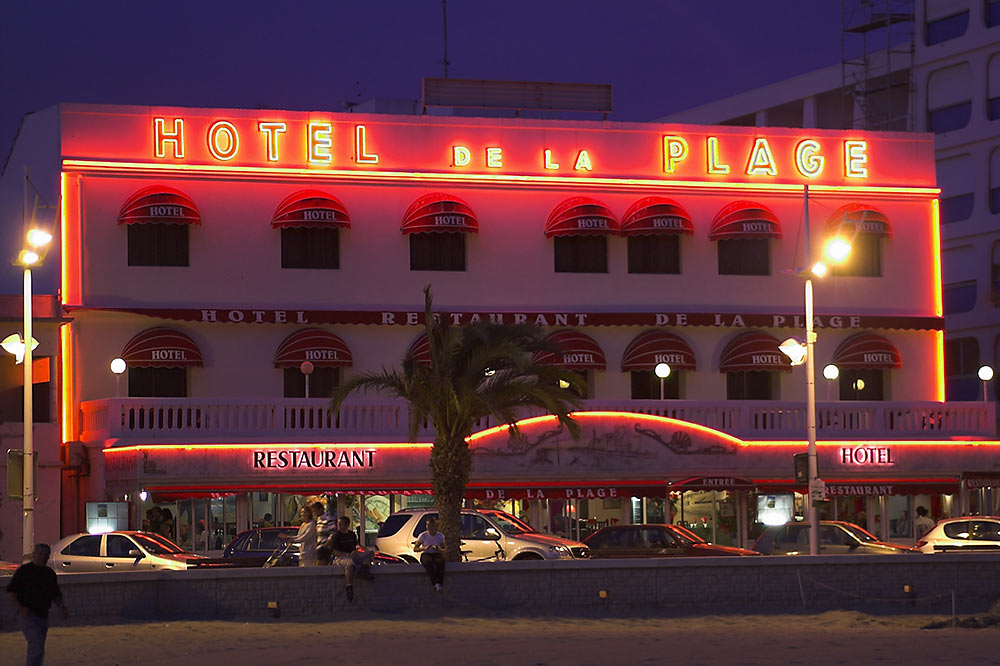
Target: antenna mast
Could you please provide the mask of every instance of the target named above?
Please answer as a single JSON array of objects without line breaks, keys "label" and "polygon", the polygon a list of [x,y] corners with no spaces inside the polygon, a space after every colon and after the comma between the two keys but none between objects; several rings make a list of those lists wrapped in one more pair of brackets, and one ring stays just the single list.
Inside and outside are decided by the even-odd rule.
[{"label": "antenna mast", "polygon": [[448,69],[450,62],[448,58],[447,20],[447,0],[442,0],[443,24],[443,48],[444,46],[443,60],[444,78],[448,78]]}]

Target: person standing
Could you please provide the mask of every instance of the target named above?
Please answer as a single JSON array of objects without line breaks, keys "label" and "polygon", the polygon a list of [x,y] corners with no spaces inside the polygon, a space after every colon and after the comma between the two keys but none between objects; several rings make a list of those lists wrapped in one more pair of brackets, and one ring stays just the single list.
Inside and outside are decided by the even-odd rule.
[{"label": "person standing", "polygon": [[418,536],[414,546],[414,551],[420,553],[420,562],[427,572],[435,591],[443,591],[445,564],[444,553],[446,549],[444,535],[436,529],[436,518],[428,518],[425,531]]},{"label": "person standing", "polygon": [[337,522],[327,510],[323,502],[317,501],[312,504],[313,514],[316,518],[317,543],[319,547],[330,547],[330,540],[337,529]]},{"label": "person standing", "polygon": [[27,641],[26,666],[40,666],[43,662],[44,648],[48,627],[48,615],[50,607],[53,602],[59,607],[65,619],[69,614],[58,585],[55,571],[47,566],[51,551],[50,545],[39,543],[34,546],[31,561],[24,564],[16,570],[6,590],[19,615],[21,627]]},{"label": "person standing", "polygon": [[919,506],[915,509],[917,516],[914,521],[914,533],[916,538],[918,539],[928,532],[934,527],[935,523],[928,515],[928,510],[923,506]]},{"label": "person standing", "polygon": [[303,506],[300,511],[302,521],[296,535],[290,541],[299,545],[299,566],[315,566],[317,558],[317,547],[316,522],[309,506]]}]

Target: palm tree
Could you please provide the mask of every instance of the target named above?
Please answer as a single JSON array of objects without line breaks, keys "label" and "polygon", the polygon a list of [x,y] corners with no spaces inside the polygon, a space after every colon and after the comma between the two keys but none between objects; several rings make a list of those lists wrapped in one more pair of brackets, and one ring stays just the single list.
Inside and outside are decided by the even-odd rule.
[{"label": "palm tree", "polygon": [[564,369],[538,363],[533,359],[534,352],[553,349],[542,341],[542,329],[528,324],[508,325],[482,321],[460,327],[451,326],[448,318],[432,314],[432,296],[429,286],[424,288],[425,302],[424,324],[430,353],[430,365],[421,365],[408,351],[400,369],[385,369],[353,378],[336,389],[331,396],[331,410],[336,412],[347,397],[357,391],[374,391],[402,398],[409,402],[409,438],[414,442],[422,424],[429,422],[435,432],[430,463],[433,493],[439,514],[439,524],[447,543],[447,560],[460,560],[460,511],[470,472],[472,457],[466,440],[481,419],[492,416],[498,423],[514,424],[524,413],[521,408],[536,407],[555,415],[574,437],[579,436],[579,428],[568,412],[580,403],[577,392],[582,389],[582,376]]}]

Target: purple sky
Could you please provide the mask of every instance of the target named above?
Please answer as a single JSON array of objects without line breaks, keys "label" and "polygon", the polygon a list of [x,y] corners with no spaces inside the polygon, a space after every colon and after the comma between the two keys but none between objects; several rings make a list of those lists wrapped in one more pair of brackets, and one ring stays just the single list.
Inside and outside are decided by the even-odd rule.
[{"label": "purple sky", "polygon": [[[327,110],[343,111],[345,101],[363,101],[373,97],[418,99],[422,76],[442,76],[442,16],[440,0],[377,0],[337,2],[331,0],[235,1],[38,0],[30,2],[4,2],[0,13],[0,157],[5,159],[23,114],[63,101],[123,104]],[[646,120],[838,62],[840,55],[840,3],[832,0],[619,0],[509,0],[493,3],[452,0],[448,6],[450,76],[465,78],[612,83],[615,105],[612,120]]]}]

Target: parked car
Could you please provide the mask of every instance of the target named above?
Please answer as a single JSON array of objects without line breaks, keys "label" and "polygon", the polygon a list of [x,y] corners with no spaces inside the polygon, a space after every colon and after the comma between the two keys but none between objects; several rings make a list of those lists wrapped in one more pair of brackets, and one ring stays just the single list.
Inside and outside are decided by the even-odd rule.
[{"label": "parked car", "polygon": [[[297,527],[256,527],[239,533],[226,547],[223,553],[222,559],[237,566],[262,566],[281,545],[296,535]],[[288,565],[295,566],[298,562],[298,553],[297,549],[292,553],[287,553]]]},{"label": "parked car", "polygon": [[[862,528],[854,524],[841,521],[820,521],[819,530],[819,555],[844,554],[892,554],[915,553],[920,551],[908,546],[883,542]],[[805,522],[793,522],[788,524],[767,527],[752,546],[753,550],[768,555],[791,555],[810,554],[809,537],[810,525]]]},{"label": "parked car", "polygon": [[156,534],[138,531],[116,531],[103,534],[78,534],[62,538],[53,545],[49,565],[60,573],[75,572],[154,570],[184,570],[194,566],[207,558],[187,552],[166,538]]},{"label": "parked car", "polygon": [[[461,513],[460,533],[462,541],[461,548],[470,561],[526,560],[589,558],[590,553],[587,546],[581,543],[555,536],[539,533],[526,523],[503,511],[463,509]],[[420,557],[413,549],[413,543],[418,535],[425,531],[428,518],[437,518],[437,511],[432,509],[405,509],[388,516],[380,528],[376,539],[377,549],[416,563]]]},{"label": "parked car", "polygon": [[630,524],[603,527],[583,541],[590,548],[591,558],[662,557],[735,556],[757,556],[761,554],[755,551],[709,543],[684,528],[668,524]]},{"label": "parked car", "polygon": [[935,526],[918,540],[916,547],[923,553],[949,552],[994,552],[1000,550],[1000,517],[984,516],[946,518],[937,522]]}]

